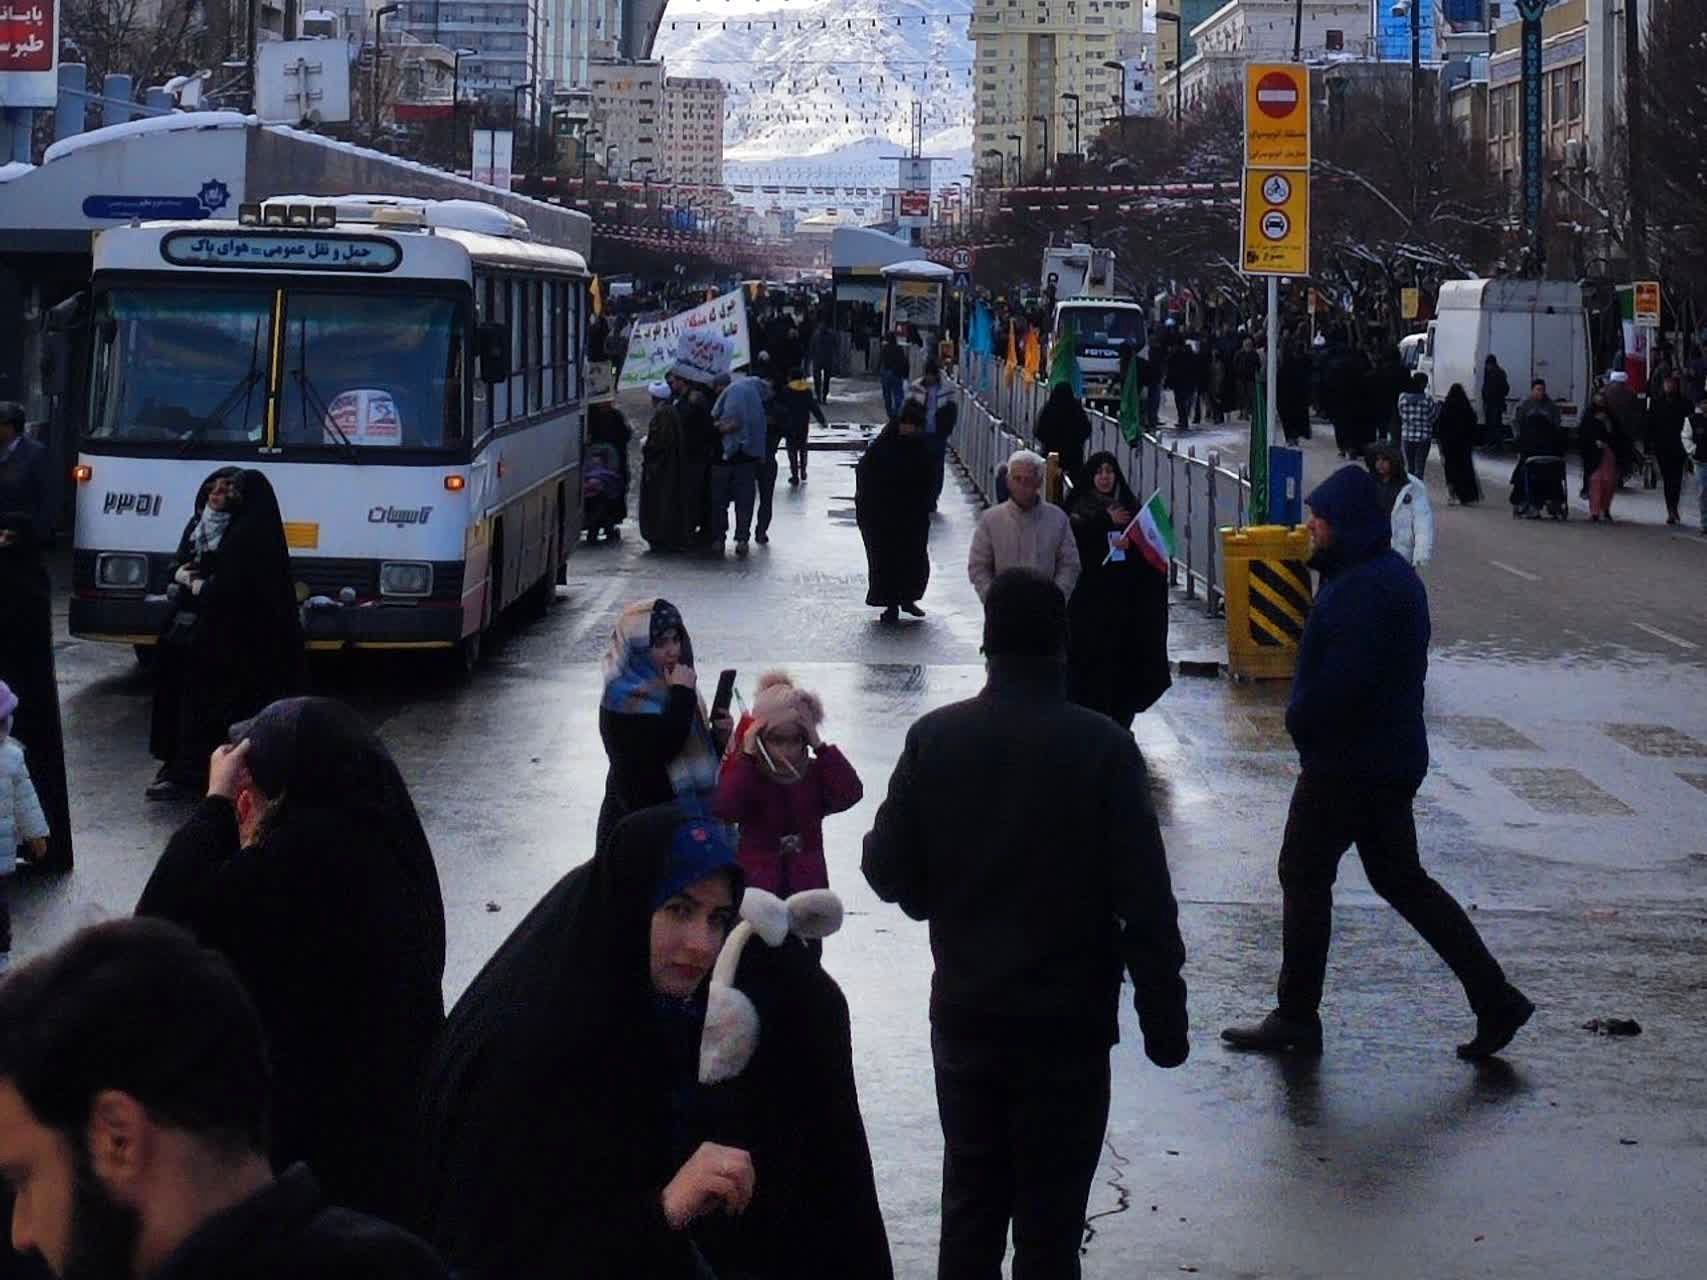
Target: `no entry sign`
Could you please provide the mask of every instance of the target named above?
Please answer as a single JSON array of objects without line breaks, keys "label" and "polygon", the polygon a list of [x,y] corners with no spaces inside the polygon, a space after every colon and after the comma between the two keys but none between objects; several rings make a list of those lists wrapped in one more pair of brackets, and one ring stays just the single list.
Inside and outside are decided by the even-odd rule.
[{"label": "no entry sign", "polygon": [[1246,166],[1275,169],[1304,169],[1310,165],[1309,86],[1308,69],[1300,64],[1249,64],[1246,69]]},{"label": "no entry sign", "polygon": [[1256,105],[1262,114],[1276,120],[1285,119],[1300,107],[1301,99],[1297,85],[1292,76],[1281,72],[1269,72],[1260,79],[1255,90]]}]

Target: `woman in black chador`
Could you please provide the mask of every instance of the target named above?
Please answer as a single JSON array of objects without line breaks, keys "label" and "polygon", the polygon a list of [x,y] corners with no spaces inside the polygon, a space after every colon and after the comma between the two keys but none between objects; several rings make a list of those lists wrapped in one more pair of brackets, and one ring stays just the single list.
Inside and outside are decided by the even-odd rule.
[{"label": "woman in black chador", "polygon": [[712,969],[741,900],[743,877],[720,826],[673,803],[642,810],[620,822],[592,859],[562,879],[508,938],[453,1010],[424,1090],[426,1143],[419,1225],[466,1280],[554,1278],[677,1280],[889,1280],[892,1270],[852,1074],[848,1009],[839,989],[801,939],[790,935],[776,948],[753,941],[740,952],[733,984],[750,1001],[762,1028],[745,1068],[720,1083],[703,1083],[702,1038],[715,1035],[705,1016]]},{"label": "woman in black chador", "polygon": [[155,799],[194,798],[203,792],[210,752],[225,739],[230,724],[253,715],[274,700],[299,692],[304,683],[303,637],[281,515],[272,486],[260,471],[223,468],[208,477],[198,494],[196,512],[185,530],[174,565],[171,592],[177,605],[161,636],[161,656],[151,728],[151,748],[163,765],[146,794]]},{"label": "woman in black chador", "polygon": [[1135,540],[1121,537],[1140,507],[1111,453],[1099,452],[1087,460],[1075,487],[1069,514],[1082,569],[1069,604],[1069,696],[1078,704],[1104,713],[1128,729],[1137,714],[1152,705],[1171,685],[1167,647],[1169,594],[1168,577],[1147,559]]},{"label": "woman in black chador", "polygon": [[918,603],[929,581],[928,537],[934,498],[934,460],[923,434],[923,405],[911,400],[870,445],[856,466],[855,511],[868,561],[869,586],[866,604],[883,609],[882,622],[894,623],[902,609],[919,618],[925,613]]}]

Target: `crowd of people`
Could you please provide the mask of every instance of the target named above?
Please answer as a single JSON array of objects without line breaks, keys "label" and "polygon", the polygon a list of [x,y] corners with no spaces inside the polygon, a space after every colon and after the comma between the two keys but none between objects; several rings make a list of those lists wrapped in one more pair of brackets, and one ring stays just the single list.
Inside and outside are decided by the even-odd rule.
[{"label": "crowd of people", "polygon": [[[434,858],[404,778],[376,734],[339,702],[287,697],[232,728],[210,759],[206,797],[167,844],[132,919],[91,926],[0,982],[0,1167],[14,1196],[12,1241],[66,1277],[358,1275],[388,1277],[648,1276],[649,1280],[776,1280],[803,1275],[882,1280],[894,1272],[859,1096],[849,1002],[825,962],[844,913],[825,858],[824,824],[865,794],[855,763],[825,738],[830,709],[785,672],[765,673],[740,721],[701,699],[686,619],[666,600],[627,605],[612,632],[597,720],[610,766],[593,855],[549,889],[446,1013],[444,907]],[[1133,498],[1107,457],[1087,459],[1088,483],[1068,512],[1035,498],[1036,457],[1010,460],[1014,506],[1041,519],[1033,535],[992,540],[997,569],[982,586],[985,688],[912,724],[863,844],[860,870],[876,895],[930,928],[930,1043],[945,1152],[937,1275],[950,1280],[997,1275],[1011,1235],[1016,1275],[1077,1276],[1087,1201],[1108,1121],[1123,972],[1130,980],[1145,1056],[1164,1069],[1189,1058],[1185,945],[1132,714],[1166,687],[1165,667],[1130,674],[1074,653],[1074,631],[1126,626],[1156,591],[1119,568]],[[1478,1029],[1457,1053],[1475,1061],[1502,1051],[1533,1013],[1456,902],[1420,867],[1411,805],[1428,761],[1422,713],[1428,632],[1426,592],[1391,540],[1376,479],[1347,467],[1310,495],[1313,560],[1325,583],[1306,630],[1287,720],[1303,762],[1279,863],[1286,922],[1277,1008],[1259,1023],[1222,1032],[1234,1049],[1317,1054],[1335,863],[1355,843],[1371,880],[1462,980]]]}]

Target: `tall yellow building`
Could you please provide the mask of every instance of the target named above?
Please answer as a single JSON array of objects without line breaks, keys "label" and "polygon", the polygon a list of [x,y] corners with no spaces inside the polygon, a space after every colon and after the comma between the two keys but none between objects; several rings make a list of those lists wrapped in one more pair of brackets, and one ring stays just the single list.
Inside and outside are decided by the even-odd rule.
[{"label": "tall yellow building", "polygon": [[1142,29],[1143,0],[976,0],[971,32],[976,54],[974,156],[982,184],[997,185],[1039,181],[1057,171],[1057,158],[1083,151],[1114,110],[1119,98],[1123,72],[1104,63],[1117,63],[1130,38]]}]

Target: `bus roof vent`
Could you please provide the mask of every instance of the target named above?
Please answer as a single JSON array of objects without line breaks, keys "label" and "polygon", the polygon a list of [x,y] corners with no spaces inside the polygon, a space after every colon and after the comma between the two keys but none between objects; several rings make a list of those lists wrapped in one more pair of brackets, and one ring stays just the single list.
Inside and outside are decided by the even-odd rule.
[{"label": "bus roof vent", "polygon": [[531,230],[524,219],[497,207],[472,200],[451,199],[431,202],[426,207],[427,226],[462,230],[491,236],[524,240],[531,239]]}]

